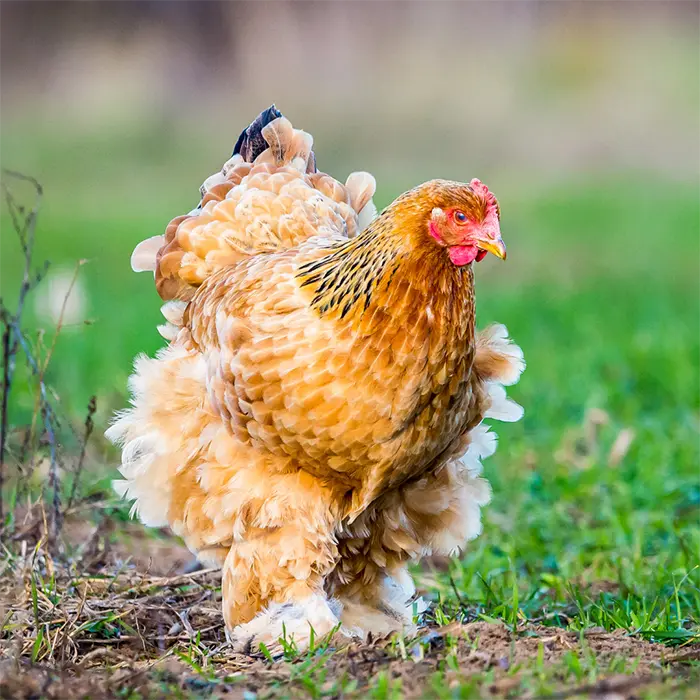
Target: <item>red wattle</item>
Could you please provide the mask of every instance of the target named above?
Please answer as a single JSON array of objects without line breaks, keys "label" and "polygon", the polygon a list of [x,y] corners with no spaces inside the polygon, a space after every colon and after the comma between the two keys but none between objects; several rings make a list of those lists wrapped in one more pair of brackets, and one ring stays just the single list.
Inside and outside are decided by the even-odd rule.
[{"label": "red wattle", "polygon": [[476,246],[470,245],[464,245],[460,246],[452,246],[447,249],[451,260],[456,266],[463,266],[472,262],[476,259],[481,251]]}]

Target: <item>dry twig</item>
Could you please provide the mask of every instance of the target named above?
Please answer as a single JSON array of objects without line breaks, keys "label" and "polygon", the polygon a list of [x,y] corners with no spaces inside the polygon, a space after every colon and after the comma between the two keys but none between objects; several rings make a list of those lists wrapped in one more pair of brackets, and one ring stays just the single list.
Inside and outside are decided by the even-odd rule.
[{"label": "dry twig", "polygon": [[[15,527],[14,518],[8,518],[5,509],[8,480],[7,462],[10,431],[10,401],[16,369],[20,360],[36,387],[36,399],[30,427],[25,432],[17,456],[19,477],[15,489],[16,501],[31,492],[31,479],[37,462],[33,457],[34,448],[44,443],[48,448],[48,486],[50,491],[49,536],[52,545],[56,543],[65,514],[74,504],[86,457],[87,443],[93,431],[93,419],[95,412],[95,398],[90,401],[82,435],[78,435],[70,421],[60,414],[60,405],[56,396],[47,385],[45,376],[63,326],[64,312],[80,267],[85,261],[78,261],[72,281],[65,296],[50,346],[45,351],[31,342],[23,327],[23,314],[29,294],[35,290],[45,276],[49,264],[34,268],[34,249],[36,225],[43,194],[42,187],[35,179],[13,171],[4,170],[1,184],[5,203],[23,256],[23,269],[16,307],[13,311],[0,298],[0,321],[2,325],[2,347],[3,369],[1,377],[2,393],[0,404],[0,535],[4,536]],[[79,447],[80,456],[74,468],[69,497],[65,508],[61,507],[62,482],[61,475],[65,470],[65,461],[62,457],[61,439],[68,431],[72,432]],[[33,188],[33,202],[28,210],[21,205],[13,190],[27,183]],[[41,434],[37,435],[36,422],[41,426]],[[30,455],[29,468],[25,466]]]}]

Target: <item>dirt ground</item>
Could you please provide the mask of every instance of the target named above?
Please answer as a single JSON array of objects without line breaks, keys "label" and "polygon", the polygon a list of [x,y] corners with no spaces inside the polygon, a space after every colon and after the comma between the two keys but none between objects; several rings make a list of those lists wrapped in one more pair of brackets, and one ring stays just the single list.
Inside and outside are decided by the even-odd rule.
[{"label": "dirt ground", "polygon": [[[143,650],[127,641],[116,648],[101,648],[96,645],[77,662],[58,665],[44,663],[32,664],[25,659],[4,660],[0,666],[0,698],[49,698],[168,697],[176,686],[187,697],[205,696],[249,700],[253,697],[265,697],[271,688],[285,689],[290,697],[305,697],[304,686],[294,680],[295,664],[280,662],[271,664],[263,659],[235,656],[222,650],[216,659],[217,675],[226,680],[215,684],[203,678],[172,655],[156,662],[143,660]],[[423,643],[407,648],[407,658],[398,657],[382,644],[367,646],[353,645],[328,657],[324,664],[328,677],[349,676],[356,680],[359,688],[367,687],[373,676],[382,670],[392,679],[401,679],[402,697],[424,698],[428,681],[444,660],[447,637],[457,640],[454,650],[459,670],[446,674],[448,684],[457,685],[461,678],[493,669],[495,678],[484,688],[489,697],[510,697],[519,684],[518,674],[508,675],[508,669],[534,659],[543,652],[543,662],[548,665],[560,661],[566,652],[580,648],[581,641],[578,635],[557,629],[531,626],[514,635],[504,625],[476,622],[423,631]],[[585,697],[609,700],[630,700],[641,697],[639,692],[654,693],[654,688],[669,690],[667,673],[661,669],[665,665],[700,658],[700,649],[675,654],[659,644],[652,644],[617,633],[609,634],[593,630],[583,636],[591,652],[603,665],[616,656],[639,660],[632,674],[617,674],[592,683],[585,683],[549,696],[554,698]],[[111,662],[111,671],[104,669]]]},{"label": "dirt ground", "polygon": [[[377,640],[372,644],[323,649],[313,654],[272,663],[262,655],[251,657],[233,653],[226,643],[220,609],[219,573],[208,569],[178,574],[192,562],[187,551],[171,539],[149,537],[135,525],[119,524],[120,536],[115,540],[107,517],[101,527],[87,526],[79,515],[64,527],[67,544],[63,556],[50,557],[41,537],[33,547],[25,545],[0,568],[0,698],[193,698],[349,697],[442,697],[478,679],[470,694],[459,694],[454,697],[539,697],[523,691],[523,678],[547,675],[556,690],[542,697],[588,697],[609,700],[667,697],[683,685],[687,698],[688,669],[700,659],[700,644],[673,649],[632,636],[622,630],[610,633],[599,627],[579,633],[537,625],[521,625],[515,632],[504,624],[481,621],[440,625],[428,621],[416,639]],[[565,671],[567,663],[583,658],[588,666],[573,680]],[[30,520],[19,533],[28,543],[41,524]],[[615,672],[615,662],[625,662],[624,673]],[[433,687],[436,674],[440,677],[440,693]]]}]

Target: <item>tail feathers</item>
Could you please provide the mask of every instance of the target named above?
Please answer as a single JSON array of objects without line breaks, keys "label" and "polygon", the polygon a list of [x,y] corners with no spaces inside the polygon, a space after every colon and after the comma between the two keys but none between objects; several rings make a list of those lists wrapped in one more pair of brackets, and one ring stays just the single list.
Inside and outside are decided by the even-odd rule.
[{"label": "tail feathers", "polygon": [[158,235],[149,238],[139,243],[134,250],[131,257],[131,264],[132,270],[136,272],[151,271],[155,273],[157,265],[157,255],[159,251],[165,243],[165,239],[163,235]]},{"label": "tail feathers", "polygon": [[346,181],[345,186],[350,197],[350,204],[356,212],[360,213],[371,200],[376,190],[376,180],[370,173],[364,172],[354,172],[349,175]]},{"label": "tail feathers", "polygon": [[[352,237],[365,228],[377,213],[372,200],[377,184],[369,173],[352,173],[344,185],[325,173],[317,172],[312,135],[295,128],[273,105],[258,116],[241,134],[231,157],[218,172],[206,179],[200,189],[200,202],[188,214],[174,218],[167,226],[164,236],[155,236],[139,244],[132,255],[132,268],[136,271],[154,271],[157,291],[163,300],[191,300],[198,286],[214,272],[224,266],[235,264],[251,255],[271,252],[297,246],[313,235],[336,235]],[[178,323],[170,322],[158,329],[170,341],[177,336]]]},{"label": "tail feathers", "polygon": [[161,312],[167,321],[172,324],[178,326],[182,326],[184,313],[187,306],[186,302],[175,300],[171,300],[162,305]]},{"label": "tail feathers", "polygon": [[244,162],[252,163],[261,153],[267,149],[268,144],[263,135],[264,128],[273,121],[283,116],[281,112],[273,104],[267,109],[260,113],[250,125],[242,131],[234,147],[232,156],[240,155]]},{"label": "tail feathers", "polygon": [[161,306],[161,312],[166,320],[165,324],[159,325],[157,329],[161,336],[167,340],[171,341],[176,338],[184,324],[184,313],[187,306],[187,302],[176,300],[170,300]]},{"label": "tail feathers", "polygon": [[290,166],[302,172],[307,172],[313,144],[313,139],[311,135],[303,131],[294,129],[290,121],[281,116],[262,128],[262,136],[269,146],[257,156],[253,162],[256,164],[270,162],[277,166]]},{"label": "tail feathers", "polygon": [[316,161],[312,150],[313,140],[310,134],[293,128],[291,124],[274,105],[263,111],[240,135],[233,152],[232,157],[224,168],[224,179],[232,161],[255,164],[270,162],[278,166],[290,165],[304,172],[316,173]]},{"label": "tail feathers", "polygon": [[496,450],[498,438],[496,434],[490,430],[488,426],[482,423],[470,430],[469,437],[469,446],[459,460],[470,476],[475,477],[479,476],[482,472],[482,460],[491,456]]},{"label": "tail feathers", "polygon": [[346,181],[345,186],[350,198],[350,203],[353,208],[358,214],[358,233],[364,230],[377,214],[377,209],[372,199],[376,190],[376,180],[370,173],[364,172],[356,172],[349,175]]},{"label": "tail feathers", "polygon": [[358,214],[358,233],[363,231],[372,221],[377,215],[378,211],[376,206],[371,199]]}]

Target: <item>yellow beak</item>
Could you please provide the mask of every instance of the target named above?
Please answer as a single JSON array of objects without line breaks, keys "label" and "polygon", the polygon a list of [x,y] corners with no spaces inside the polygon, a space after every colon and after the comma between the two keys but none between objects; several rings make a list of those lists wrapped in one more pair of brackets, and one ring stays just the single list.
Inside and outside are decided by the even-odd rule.
[{"label": "yellow beak", "polygon": [[496,239],[477,239],[476,244],[479,249],[484,250],[493,254],[502,260],[506,260],[506,248],[504,243],[500,237]]}]

